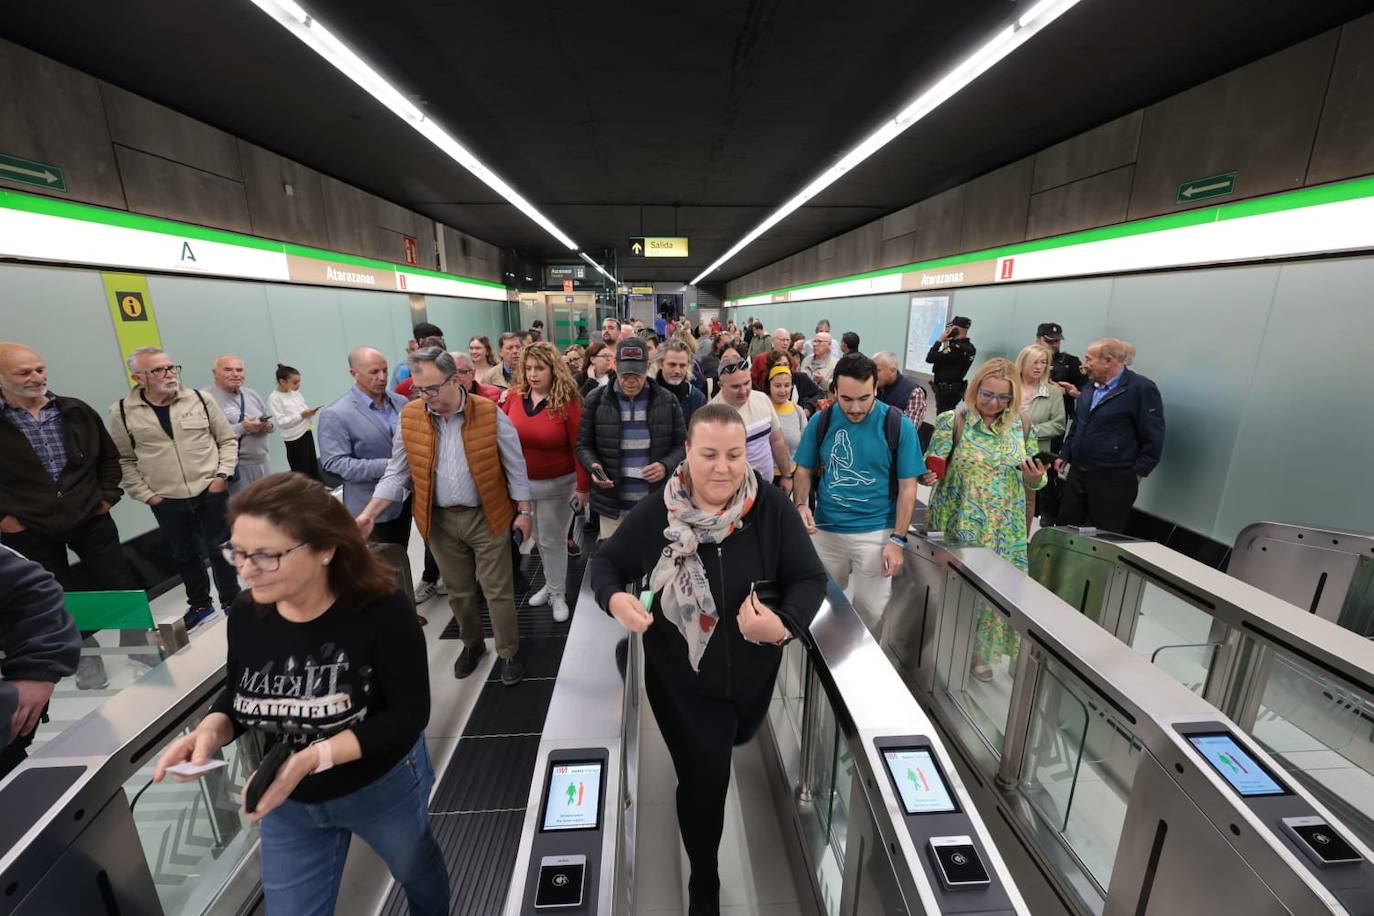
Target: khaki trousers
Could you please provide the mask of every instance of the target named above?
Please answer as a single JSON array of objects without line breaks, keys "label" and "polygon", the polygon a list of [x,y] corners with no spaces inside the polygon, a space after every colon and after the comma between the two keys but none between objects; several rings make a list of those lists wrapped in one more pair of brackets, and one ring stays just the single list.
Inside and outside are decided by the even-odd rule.
[{"label": "khaki trousers", "polygon": [[495,636],[496,653],[503,658],[513,657],[519,650],[518,626],[514,599],[511,552],[505,536],[493,535],[481,509],[463,507],[435,508],[431,516],[429,545],[449,592],[449,603],[460,630],[460,637],[466,646],[477,646],[483,639],[477,593],[478,584],[486,598]]}]

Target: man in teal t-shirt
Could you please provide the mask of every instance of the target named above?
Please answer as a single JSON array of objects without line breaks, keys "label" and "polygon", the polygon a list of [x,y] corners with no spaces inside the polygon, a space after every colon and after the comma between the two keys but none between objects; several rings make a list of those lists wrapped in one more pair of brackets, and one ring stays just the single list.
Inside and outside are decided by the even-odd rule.
[{"label": "man in teal t-shirt", "polygon": [[[926,472],[915,429],[909,419],[897,412],[889,419],[890,406],[876,400],[877,370],[872,360],[858,353],[848,353],[834,367],[835,400],[825,424],[819,423],[820,414],[807,425],[797,449],[793,497],[818,553],[829,573],[848,594],[853,580],[852,602],[873,633],[878,635],[891,589],[891,577],[901,570],[904,549],[917,495],[917,478]],[[815,468],[821,468],[814,519],[807,503]],[[895,456],[891,445],[889,423],[896,423]],[[823,441],[817,441],[819,426],[827,425]],[[895,501],[891,490],[894,475],[897,481]]]}]

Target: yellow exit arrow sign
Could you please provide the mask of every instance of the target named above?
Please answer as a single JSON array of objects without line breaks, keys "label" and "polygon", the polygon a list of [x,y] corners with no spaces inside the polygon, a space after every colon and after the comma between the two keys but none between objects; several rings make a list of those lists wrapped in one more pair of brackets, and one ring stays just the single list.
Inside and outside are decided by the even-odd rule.
[{"label": "yellow exit arrow sign", "polygon": [[655,258],[685,258],[689,256],[689,241],[687,237],[630,237],[629,242],[629,248],[632,255],[636,257]]}]

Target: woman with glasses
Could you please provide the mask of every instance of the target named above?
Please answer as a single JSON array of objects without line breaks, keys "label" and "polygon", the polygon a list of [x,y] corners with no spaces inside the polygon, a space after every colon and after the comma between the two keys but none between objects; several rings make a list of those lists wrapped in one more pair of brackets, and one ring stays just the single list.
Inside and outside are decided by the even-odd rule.
[{"label": "woman with glasses", "polygon": [[[938,416],[926,456],[928,468],[934,458],[936,466],[921,479],[925,485],[935,487],[928,510],[928,528],[943,532],[949,545],[988,547],[1023,571],[1027,569],[1026,491],[1042,489],[1046,481],[1046,465],[1034,460],[1036,441],[1027,420],[1020,410],[1019,376],[1014,365],[1002,358],[993,358],[980,367],[969,384],[962,402]],[[992,665],[1015,653],[1015,634],[994,611],[980,610],[977,645],[971,671],[976,679],[989,682],[993,677]]]},{"label": "woman with glasses", "polygon": [[514,383],[503,406],[519,436],[530,482],[536,540],[544,570],[545,585],[528,598],[531,607],[550,605],[554,622],[561,623],[569,619],[570,610],[565,597],[569,551],[567,534],[574,512],[584,510],[589,499],[590,479],[575,454],[581,419],[582,398],[555,347],[546,341],[528,346],[520,357]]},{"label": "woman with glasses", "polygon": [[396,590],[394,572],[375,557],[346,508],[318,483],[296,473],[276,473],[258,480],[229,501],[232,539],[221,548],[247,586],[229,620],[225,688],[193,732],[172,742],[156,763],[153,781],[161,781],[171,765],[202,764],[249,728],[264,738],[268,753],[281,744],[290,751],[247,819],[260,825],[263,885],[268,915],[333,912],[348,848],[355,833],[381,857],[407,895],[411,914],[438,916],[449,912],[449,885],[444,863],[428,824],[427,803],[434,777],[423,734],[431,710],[425,640],[406,599]]},{"label": "woman with glasses", "polygon": [[572,344],[563,352],[563,361],[568,368],[575,384],[580,389],[586,378],[584,370],[586,363],[585,350],[581,345]]},{"label": "woman with glasses", "polygon": [[594,390],[611,382],[615,379],[614,364],[614,349],[600,340],[592,340],[586,350],[586,377],[580,387],[580,392],[584,399]]}]

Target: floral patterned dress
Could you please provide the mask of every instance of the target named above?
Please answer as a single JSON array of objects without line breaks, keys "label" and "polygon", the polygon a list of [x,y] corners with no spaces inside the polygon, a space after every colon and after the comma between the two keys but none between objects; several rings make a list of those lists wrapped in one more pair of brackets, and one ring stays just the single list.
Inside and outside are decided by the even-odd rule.
[{"label": "floral patterned dress", "polygon": [[[977,546],[989,548],[1024,572],[1027,568],[1026,485],[1018,465],[1030,457],[1020,416],[1015,417],[1009,427],[997,432],[988,427],[975,410],[965,413],[956,452],[951,456],[955,419],[954,410],[939,414],[927,454],[947,459],[946,474],[935,490],[928,511],[928,528],[942,531],[949,546]],[[976,642],[978,653],[986,662],[995,662],[1000,655],[1014,655],[1016,635],[996,612],[981,609]],[[1045,475],[1031,489],[1042,489],[1048,480]]]}]

